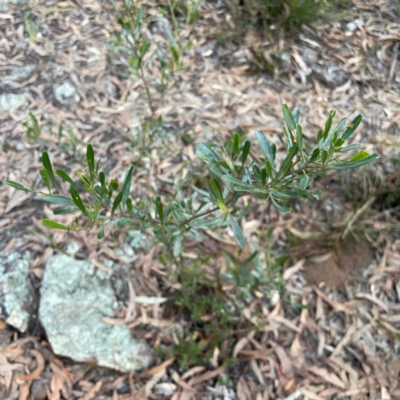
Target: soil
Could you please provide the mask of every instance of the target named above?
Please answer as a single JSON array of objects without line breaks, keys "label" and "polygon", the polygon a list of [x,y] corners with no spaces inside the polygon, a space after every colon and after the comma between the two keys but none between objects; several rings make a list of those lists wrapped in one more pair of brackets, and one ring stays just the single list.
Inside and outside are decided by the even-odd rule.
[{"label": "soil", "polygon": [[337,251],[331,251],[321,256],[308,258],[305,264],[304,277],[309,285],[326,286],[330,288],[340,288],[353,279],[360,276],[365,269],[368,268],[373,260],[373,254],[368,244],[364,242],[359,243],[352,241],[346,241],[337,246]]}]

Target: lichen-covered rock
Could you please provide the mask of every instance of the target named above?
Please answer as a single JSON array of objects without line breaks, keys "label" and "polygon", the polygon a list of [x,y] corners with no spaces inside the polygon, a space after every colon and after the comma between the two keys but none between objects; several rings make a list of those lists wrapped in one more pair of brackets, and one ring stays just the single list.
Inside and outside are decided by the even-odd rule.
[{"label": "lichen-covered rock", "polygon": [[27,64],[27,65],[15,67],[11,70],[11,75],[12,75],[19,79],[25,79],[29,77],[32,73],[35,70],[36,66],[35,64]]},{"label": "lichen-covered rock", "polygon": [[24,254],[14,253],[0,255],[0,316],[10,325],[22,332],[27,330],[31,315],[34,309],[34,293],[28,278],[29,264],[30,253],[28,252]]},{"label": "lichen-covered rock", "polygon": [[57,354],[69,357],[77,361],[92,361],[101,366],[112,368],[125,372],[145,368],[151,364],[154,355],[146,342],[133,338],[127,327],[108,324],[102,321],[102,317],[113,317],[118,305],[110,281],[110,274],[96,268],[87,261],[80,261],[70,256],[62,254],[51,257],[47,263],[43,277],[39,313],[40,320],[45,330],[53,350]]},{"label": "lichen-covered rock", "polygon": [[71,82],[66,81],[61,84],[54,89],[54,95],[56,100],[60,103],[64,105],[69,105],[74,102],[79,102],[80,98],[78,94],[77,95],[75,87],[70,83]]},{"label": "lichen-covered rock", "polygon": [[8,93],[4,93],[0,95],[0,112],[12,112],[23,106],[27,106],[28,105],[28,101],[27,96],[25,93],[18,94]]}]

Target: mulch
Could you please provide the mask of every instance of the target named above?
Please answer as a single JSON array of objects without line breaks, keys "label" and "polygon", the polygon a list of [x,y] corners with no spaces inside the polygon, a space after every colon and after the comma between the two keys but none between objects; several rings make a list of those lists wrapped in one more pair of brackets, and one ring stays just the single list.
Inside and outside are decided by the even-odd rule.
[{"label": "mulch", "polygon": [[[320,248],[317,226],[323,231],[330,220],[338,233],[343,226],[366,242],[370,256],[354,277],[350,264],[340,285],[330,285],[327,279],[306,279],[310,263],[325,264],[331,255],[325,247],[321,254],[308,254],[304,242],[286,265],[283,275],[285,294],[274,292],[270,298],[258,292],[243,312],[247,321],[247,332],[236,335],[231,354],[238,362],[229,366],[218,356],[220,349],[216,348],[211,362],[181,370],[174,358],[160,360],[151,370],[125,374],[55,356],[38,322],[27,334],[20,334],[0,320],[0,398],[15,399],[193,399],[393,399],[400,398],[400,253],[399,222],[390,212],[354,211],[354,205],[342,196],[340,182],[336,176],[331,176],[332,185],[315,205],[300,203],[288,218],[261,204],[255,204],[240,223],[252,250],[264,251],[262,235],[272,228],[271,244],[286,250],[291,236]],[[351,0],[351,11],[344,21],[318,23],[287,39],[278,32],[267,41],[250,32],[241,46],[218,44],[219,27],[229,22],[228,13],[220,3],[206,2],[201,5],[201,16],[193,30],[194,46],[184,57],[185,69],[177,75],[175,88],[157,111],[162,117],[168,133],[154,149],[148,163],[151,188],[168,191],[170,176],[185,176],[187,165],[201,172],[201,164],[195,155],[196,144],[205,140],[220,143],[239,127],[253,137],[256,130],[261,130],[281,149],[278,138],[282,126],[281,103],[301,109],[305,137],[311,140],[331,109],[336,109],[339,116],[347,116],[356,108],[366,117],[354,139],[381,156],[376,176],[394,176],[390,160],[399,156],[400,97],[400,67],[399,63],[400,23],[395,0]],[[122,179],[130,163],[138,161],[127,138],[131,136],[146,111],[141,81],[132,76],[127,78],[128,60],[110,55],[106,44],[112,40],[111,33],[118,26],[111,6],[103,1],[36,1],[28,2],[31,14],[41,25],[35,41],[30,40],[24,26],[24,10],[19,6],[7,3],[8,10],[0,12],[0,93],[26,93],[30,106],[11,113],[0,113],[2,151],[0,155],[0,182],[9,179],[39,185],[40,152],[47,148],[56,168],[68,165],[72,173],[77,171],[87,143],[91,143],[110,175]],[[75,240],[80,244],[79,253],[100,268],[106,268],[102,261],[108,259],[131,265],[137,296],[163,296],[160,281],[172,286],[159,259],[160,247],[156,246],[132,259],[122,254],[127,231],[120,232],[117,242],[106,238],[99,243],[95,233],[50,231],[40,223],[41,218],[53,218],[52,209],[38,198],[1,184],[0,189],[0,251],[31,251],[30,278],[38,290],[46,261],[55,251],[62,251],[68,243]],[[134,333],[157,345],[157,338],[163,337],[163,344],[172,346],[176,339],[173,333],[178,328],[187,333],[189,324],[181,315],[171,314],[164,305],[136,305],[134,318],[127,323]],[[208,231],[209,240],[201,246],[216,256],[204,268],[211,274],[216,265],[224,265],[223,251],[238,256],[234,240],[227,231],[218,235]],[[44,125],[72,127],[76,137],[76,149],[66,131],[61,140],[45,128],[38,142],[30,142],[24,135],[24,126],[30,112]],[[283,72],[273,77],[257,69],[257,54],[268,60],[275,54],[289,54],[289,60]],[[80,101],[66,106],[57,102],[52,89],[57,85],[68,80],[75,88]],[[133,189],[138,197],[148,192],[149,180],[135,171]],[[36,67],[29,76],[21,79],[9,74],[12,68],[31,64]],[[121,306],[120,320],[133,311],[129,304]],[[194,245],[183,257],[196,258],[199,245]],[[156,15],[156,2],[144,1],[148,11]],[[57,222],[70,223],[69,216],[59,216]]]}]

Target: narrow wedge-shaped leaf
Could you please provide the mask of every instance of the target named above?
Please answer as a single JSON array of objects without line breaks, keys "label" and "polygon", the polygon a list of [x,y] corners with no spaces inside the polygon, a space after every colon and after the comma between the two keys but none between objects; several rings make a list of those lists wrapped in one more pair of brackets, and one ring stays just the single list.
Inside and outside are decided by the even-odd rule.
[{"label": "narrow wedge-shaped leaf", "polygon": [[227,212],[227,207],[224,200],[222,191],[218,181],[217,180],[213,178],[211,181],[210,186],[210,191],[214,198],[217,205],[223,212]]},{"label": "narrow wedge-shaped leaf", "polygon": [[47,171],[49,178],[55,189],[58,190],[58,188],[53,171],[52,165],[49,157],[47,152],[43,152],[42,155],[42,162],[44,167]]},{"label": "narrow wedge-shaped leaf", "polygon": [[159,195],[156,199],[156,207],[157,213],[161,223],[163,224],[164,222],[164,215],[163,204],[162,204],[160,196]]},{"label": "narrow wedge-shaped leaf", "polygon": [[329,115],[326,121],[325,126],[324,132],[323,135],[324,139],[326,139],[330,131],[332,124],[333,118],[336,112],[333,110],[332,110]]},{"label": "narrow wedge-shaped leaf", "polygon": [[4,183],[9,186],[15,188],[15,189],[24,191],[29,192],[30,190],[28,189],[23,185],[19,183],[9,180],[5,180]]},{"label": "narrow wedge-shaped leaf", "polygon": [[126,204],[126,200],[128,199],[130,192],[130,191],[132,179],[133,164],[129,169],[125,177],[122,189],[123,194],[122,203],[125,204]]},{"label": "narrow wedge-shaped leaf", "polygon": [[231,187],[232,185],[236,185],[235,188],[236,191],[238,189],[236,188],[241,188],[242,190],[246,190],[250,192],[253,192],[255,188],[254,185],[251,185],[233,177],[229,175],[224,175],[223,174],[222,179],[227,186]]},{"label": "narrow wedge-shaped leaf", "polygon": [[105,187],[106,185],[105,178],[105,174],[102,170],[99,174],[99,179],[102,187]]},{"label": "narrow wedge-shaped leaf", "polygon": [[242,157],[241,159],[242,165],[246,162],[248,155],[250,151],[251,146],[251,142],[248,140],[246,140],[243,147]]},{"label": "narrow wedge-shaped leaf", "polygon": [[346,153],[344,152],[349,151],[357,149],[362,145],[359,143],[354,143],[344,147],[338,152],[341,153]]},{"label": "narrow wedge-shaped leaf", "polygon": [[57,209],[53,210],[53,214],[56,215],[65,215],[74,213],[78,211],[79,210],[75,208],[73,209]]},{"label": "narrow wedge-shaped leaf", "polygon": [[121,202],[122,200],[123,194],[122,190],[116,197],[113,203],[112,208],[112,215],[113,215],[115,211]]},{"label": "narrow wedge-shaped leaf", "polygon": [[234,217],[230,214],[228,214],[228,219],[236,240],[238,244],[241,248],[244,248],[246,243],[246,241],[242,230],[237,222]]},{"label": "narrow wedge-shaped leaf", "polygon": [[88,144],[86,154],[88,167],[91,181],[93,181],[94,177],[95,166],[94,153],[93,148],[91,144]]},{"label": "narrow wedge-shaped leaf", "polygon": [[359,161],[364,159],[370,156],[370,154],[364,150],[361,151],[352,157],[349,161],[353,162],[354,161]]},{"label": "narrow wedge-shaped leaf", "polygon": [[326,167],[327,170],[345,170],[350,169],[357,168],[370,163],[380,157],[376,154],[374,154],[367,157],[362,159],[362,160],[341,164],[329,166]]},{"label": "narrow wedge-shaped leaf", "polygon": [[208,145],[204,143],[200,143],[199,147],[196,152],[197,156],[209,165],[212,162],[216,162],[220,161],[220,157],[215,153],[215,151],[211,149]]},{"label": "narrow wedge-shaped leaf", "polygon": [[74,188],[70,188],[70,192],[72,199],[72,200],[75,204],[85,216],[88,216],[88,213],[78,193]]},{"label": "narrow wedge-shaped leaf", "polygon": [[59,169],[57,169],[56,172],[56,174],[64,180],[72,185],[74,185],[75,184],[71,177],[65,172]]},{"label": "narrow wedge-shaped leaf", "polygon": [[303,162],[305,163],[307,162],[303,147],[303,140],[302,127],[299,123],[297,126],[296,132],[297,136],[297,143]]},{"label": "narrow wedge-shaped leaf", "polygon": [[104,225],[102,225],[98,234],[97,238],[100,239],[104,238],[105,230],[105,229]]},{"label": "narrow wedge-shaped leaf", "polygon": [[362,120],[362,116],[361,114],[356,117],[353,120],[347,127],[341,137],[341,139],[346,140],[351,136],[360,124]]},{"label": "narrow wedge-shaped leaf", "polygon": [[71,199],[65,196],[59,195],[44,195],[46,196],[42,196],[42,199],[48,202],[57,204],[70,206],[75,204],[71,201]]},{"label": "narrow wedge-shaped leaf", "polygon": [[279,192],[273,189],[271,189],[270,192],[273,198],[274,197],[282,200],[286,200],[290,198],[290,196],[289,195],[285,193]]},{"label": "narrow wedge-shaped leaf", "polygon": [[320,153],[320,149],[316,148],[317,149],[314,149],[312,154],[309,160],[310,163],[314,162],[318,157]]},{"label": "narrow wedge-shaped leaf", "polygon": [[271,200],[274,206],[280,211],[284,213],[288,213],[292,210],[291,209],[280,204],[273,198],[275,197],[271,197]]},{"label": "narrow wedge-shaped leaf", "polygon": [[42,222],[42,224],[50,228],[65,230],[68,230],[68,226],[66,226],[62,224],[56,222],[52,220],[47,219],[43,219]]},{"label": "narrow wedge-shaped leaf", "polygon": [[46,187],[48,188],[49,194],[51,194],[51,186],[49,176],[47,170],[44,168],[43,168],[39,171],[41,176],[41,177]]},{"label": "narrow wedge-shaped leaf", "polygon": [[300,188],[304,190],[313,182],[313,178],[305,174],[304,175],[300,180],[299,183]]},{"label": "narrow wedge-shaped leaf", "polygon": [[257,130],[256,134],[257,140],[260,146],[271,166],[272,168],[274,165],[274,154],[270,144],[269,143],[265,136],[263,132]]},{"label": "narrow wedge-shaped leaf", "polygon": [[338,137],[340,137],[344,129],[347,119],[348,118],[342,118],[336,125],[333,129],[333,132],[337,132]]},{"label": "narrow wedge-shaped leaf", "polygon": [[279,171],[277,175],[276,174],[276,179],[280,179],[281,177],[285,176],[288,171],[290,170],[293,158],[297,154],[298,150],[298,148],[297,144],[292,147],[291,147],[287,156],[283,162]]},{"label": "narrow wedge-shaped leaf", "polygon": [[232,140],[232,157],[234,158],[238,155],[239,151],[239,145],[240,143],[239,136],[238,134],[234,134]]},{"label": "narrow wedge-shaped leaf", "polygon": [[284,118],[290,133],[294,131],[296,129],[296,125],[295,120],[292,113],[286,104],[285,103],[282,107]]},{"label": "narrow wedge-shaped leaf", "polygon": [[296,127],[300,122],[300,110],[298,108],[294,108],[292,113]]},{"label": "narrow wedge-shaped leaf", "polygon": [[181,234],[176,236],[174,243],[173,252],[174,257],[178,257],[182,249],[182,247],[183,235]]}]

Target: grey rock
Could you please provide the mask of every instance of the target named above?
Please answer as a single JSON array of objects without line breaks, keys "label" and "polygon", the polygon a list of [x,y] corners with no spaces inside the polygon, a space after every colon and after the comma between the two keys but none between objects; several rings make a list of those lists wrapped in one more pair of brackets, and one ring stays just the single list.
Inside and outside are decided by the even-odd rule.
[{"label": "grey rock", "polygon": [[36,66],[37,65],[31,64],[26,65],[17,67],[16,67],[11,70],[11,74],[14,76],[15,76],[20,79],[24,79],[26,78],[35,70]]},{"label": "grey rock", "polygon": [[316,64],[311,64],[312,71],[312,75],[324,84],[333,89],[345,84],[349,78],[349,74],[341,68],[337,66],[323,66]]},{"label": "grey rock", "polygon": [[16,94],[8,93],[4,93],[0,95],[0,112],[12,112],[23,106],[27,106],[28,105],[28,101],[26,93]]},{"label": "grey rock", "polygon": [[66,81],[61,84],[54,89],[54,95],[57,101],[62,104],[65,105],[69,105],[73,102],[77,102],[81,99],[77,93],[75,88],[70,82]]},{"label": "grey rock", "polygon": [[53,351],[57,354],[69,357],[77,361],[92,361],[101,366],[112,368],[124,372],[143,369],[149,366],[153,360],[153,353],[145,341],[138,340],[132,337],[127,327],[108,324],[102,321],[102,317],[113,317],[118,305],[110,281],[111,275],[96,268],[87,261],[80,261],[68,255],[61,254],[51,257],[47,263],[43,278],[39,314],[40,320],[46,332]]},{"label": "grey rock", "polygon": [[21,0],[0,0],[0,12],[7,12],[9,8],[8,5],[9,4],[15,4],[13,5],[21,4]]},{"label": "grey rock", "polygon": [[31,315],[33,313],[34,301],[34,293],[29,281],[28,277],[30,253],[28,252],[23,254],[13,253],[0,255],[0,316],[10,325],[22,332],[27,330]]}]

